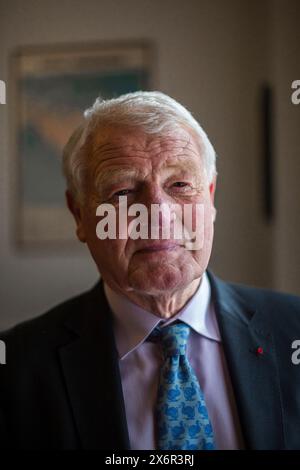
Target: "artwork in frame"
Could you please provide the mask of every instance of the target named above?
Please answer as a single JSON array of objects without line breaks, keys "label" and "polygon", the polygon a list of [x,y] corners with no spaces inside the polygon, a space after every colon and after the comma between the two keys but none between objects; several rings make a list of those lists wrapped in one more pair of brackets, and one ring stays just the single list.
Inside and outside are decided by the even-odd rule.
[{"label": "artwork in frame", "polygon": [[74,223],[66,207],[65,200],[65,183],[62,175],[61,164],[62,149],[72,132],[82,121],[82,112],[92,104],[99,95],[104,98],[114,97],[124,93],[139,90],[147,90],[152,86],[153,50],[152,45],[144,42],[135,43],[78,45],[19,49],[13,56],[13,72],[15,87],[16,104],[13,119],[17,180],[16,222],[15,227],[18,246],[23,248],[36,247],[44,247],[75,244]]}]

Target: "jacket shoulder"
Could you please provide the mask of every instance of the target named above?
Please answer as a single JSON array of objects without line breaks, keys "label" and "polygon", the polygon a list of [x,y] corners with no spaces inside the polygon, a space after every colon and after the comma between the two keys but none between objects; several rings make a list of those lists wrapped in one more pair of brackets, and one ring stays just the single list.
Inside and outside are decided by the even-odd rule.
[{"label": "jacket shoulder", "polygon": [[300,314],[300,297],[296,295],[277,291],[270,289],[259,288],[236,283],[228,283],[231,289],[232,289],[242,298],[247,302],[251,303],[256,305],[258,309],[265,309],[266,307],[269,309],[284,309],[282,310],[290,309],[298,311]]},{"label": "jacket shoulder", "polygon": [[63,343],[65,338],[69,338],[70,333],[66,336],[67,329],[64,326],[70,318],[79,317],[83,316],[96,285],[94,288],[64,301],[38,316],[22,322],[4,331],[0,332],[0,338],[5,344],[8,350],[11,354],[20,356],[19,352],[44,350],[49,343]]},{"label": "jacket shoulder", "polygon": [[255,319],[259,318],[273,329],[283,332],[284,330],[290,332],[294,329],[299,335],[300,331],[300,297],[296,295],[287,293],[280,292],[270,289],[260,288],[232,282],[226,282],[218,278],[210,272],[210,279],[213,293],[213,297],[217,305],[229,313],[234,312],[238,312],[238,317],[251,319],[256,312]]}]

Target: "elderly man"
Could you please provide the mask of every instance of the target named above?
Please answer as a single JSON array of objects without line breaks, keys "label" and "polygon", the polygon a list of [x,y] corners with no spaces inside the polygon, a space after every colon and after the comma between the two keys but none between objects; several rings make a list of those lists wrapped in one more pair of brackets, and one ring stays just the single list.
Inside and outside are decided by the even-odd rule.
[{"label": "elderly man", "polygon": [[[7,346],[7,365],[1,366],[0,445],[8,448],[53,449],[300,449],[300,371],[293,348],[300,337],[300,301],[297,297],[225,283],[206,270],[211,253],[215,215],[214,198],[216,183],[215,152],[204,131],[187,110],[173,99],[159,92],[137,92],[109,100],[97,99],[93,107],[86,111],[84,123],[73,134],[64,151],[64,170],[67,182],[67,202],[76,222],[78,239],[87,245],[102,277],[92,290],[65,302],[44,315],[19,325],[0,336]],[[155,222],[150,211],[153,207],[160,208]],[[133,216],[142,213],[144,217],[137,222]],[[163,236],[164,229],[169,229],[167,236]]]}]

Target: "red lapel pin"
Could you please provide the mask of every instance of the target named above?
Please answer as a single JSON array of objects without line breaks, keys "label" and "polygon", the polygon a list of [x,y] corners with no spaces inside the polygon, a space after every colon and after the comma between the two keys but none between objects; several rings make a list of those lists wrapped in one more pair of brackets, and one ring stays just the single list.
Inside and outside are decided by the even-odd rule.
[{"label": "red lapel pin", "polygon": [[256,348],[256,352],[255,350],[257,356],[262,356],[264,353],[264,349],[260,346]]}]

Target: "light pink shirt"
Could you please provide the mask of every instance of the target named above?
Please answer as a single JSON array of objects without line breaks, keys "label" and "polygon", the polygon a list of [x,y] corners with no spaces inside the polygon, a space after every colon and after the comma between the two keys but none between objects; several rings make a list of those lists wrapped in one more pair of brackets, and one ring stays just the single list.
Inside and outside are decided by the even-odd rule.
[{"label": "light pink shirt", "polygon": [[[146,340],[150,333],[161,321],[159,317],[131,302],[128,298],[113,291],[108,285],[104,283],[105,294],[114,316],[114,328],[117,348],[120,359],[119,363],[131,449],[156,450],[154,413],[160,368],[163,361],[162,351],[160,345]],[[187,346],[187,356],[195,372],[204,395],[215,438],[217,450],[232,449],[242,449],[244,446],[232,388],[214,308],[211,299],[211,291],[208,278],[205,272],[202,278],[201,284],[194,295],[184,307],[176,315],[163,323],[166,325],[178,319],[189,325],[191,330]]]}]

